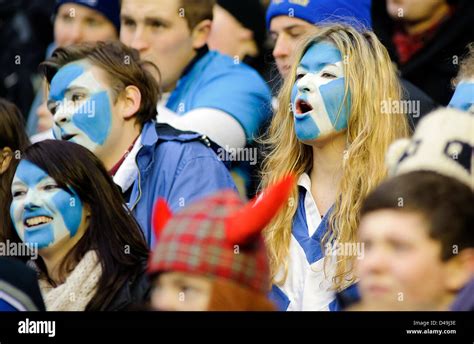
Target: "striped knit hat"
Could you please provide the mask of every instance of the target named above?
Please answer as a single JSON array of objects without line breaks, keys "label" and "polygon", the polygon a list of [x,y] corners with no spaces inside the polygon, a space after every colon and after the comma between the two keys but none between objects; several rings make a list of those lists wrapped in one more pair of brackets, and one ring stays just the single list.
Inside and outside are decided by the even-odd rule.
[{"label": "striped knit hat", "polygon": [[148,272],[152,274],[168,271],[174,271],[185,272],[210,277],[223,278],[262,293],[268,292],[270,282],[268,260],[261,232],[287,200],[294,185],[294,176],[288,176],[273,186],[268,188],[253,200],[245,205],[234,191],[226,190],[203,199],[172,215],[165,201],[159,199],[154,208],[153,221],[157,242],[149,261]]}]

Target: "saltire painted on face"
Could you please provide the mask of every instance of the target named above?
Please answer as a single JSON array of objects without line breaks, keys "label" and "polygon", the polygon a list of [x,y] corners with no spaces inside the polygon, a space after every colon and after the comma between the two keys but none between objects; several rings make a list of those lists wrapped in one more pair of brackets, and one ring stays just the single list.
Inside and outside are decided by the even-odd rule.
[{"label": "saltire painted on face", "polygon": [[450,107],[456,108],[463,111],[469,112],[474,114],[474,80],[462,80],[457,86],[449,104],[447,105]]},{"label": "saltire painted on face", "polygon": [[29,244],[37,244],[39,249],[50,247],[59,241],[67,237],[73,237],[77,232],[81,223],[83,211],[83,204],[75,191],[71,189],[68,192],[57,186],[56,182],[43,170],[36,165],[26,160],[22,160],[18,166],[12,185],[12,194],[13,198],[10,209],[10,215],[15,228],[22,241]]},{"label": "saltire painted on face", "polygon": [[[91,69],[91,65],[83,61],[69,64],[59,70],[51,81],[51,88],[49,101],[57,104],[54,115],[55,123],[53,132],[56,139],[65,139],[79,144],[94,152],[107,141],[111,130],[112,122],[111,99],[108,91],[96,80]],[[79,95],[75,93],[79,93],[84,99],[78,100],[73,99]]]},{"label": "saltire painted on face", "polygon": [[345,80],[341,53],[334,45],[328,42],[319,42],[310,46],[301,60],[297,72],[297,79],[292,89],[291,100],[297,137],[302,141],[313,140],[330,133],[347,129],[351,100],[349,91],[344,103],[345,87]]}]

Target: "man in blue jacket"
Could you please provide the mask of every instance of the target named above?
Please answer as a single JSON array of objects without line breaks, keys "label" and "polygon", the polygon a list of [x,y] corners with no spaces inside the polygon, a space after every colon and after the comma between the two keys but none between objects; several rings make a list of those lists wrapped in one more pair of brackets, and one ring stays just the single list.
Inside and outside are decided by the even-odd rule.
[{"label": "man in blue jacket", "polygon": [[119,42],[101,42],[94,44],[85,44],[57,49],[51,58],[41,64],[41,70],[50,84],[48,107],[54,117],[54,134],[56,138],[80,144],[94,152],[109,171],[116,184],[120,186],[128,204],[144,232],[147,242],[152,246],[154,239],[151,228],[152,205],[159,196],[165,198],[174,212],[194,200],[223,188],[235,188],[228,170],[212,149],[214,144],[205,136],[191,132],[182,132],[166,124],[158,124],[154,121],[160,88],[152,74],[157,69],[154,65],[140,60],[138,53]]},{"label": "man in blue jacket", "polygon": [[121,23],[120,38],[123,43],[138,50],[142,58],[157,65],[161,73],[160,80],[165,96],[160,104],[168,109],[158,121],[168,123],[179,129],[195,131],[207,135],[222,147],[237,148],[243,147],[257,135],[259,127],[271,116],[271,91],[257,71],[240,61],[238,57],[233,58],[208,49],[207,43],[212,23],[214,0],[193,1],[189,0],[123,0],[121,4]]},{"label": "man in blue jacket", "polygon": [[[257,148],[248,146],[252,144],[271,116],[271,91],[257,71],[241,61],[238,56],[231,57],[208,49],[207,44],[212,23],[214,0],[122,0],[121,5],[121,21],[120,40],[127,45],[137,49],[143,59],[150,61],[157,65],[160,71],[160,83],[165,94],[158,108],[159,113],[158,122],[167,123],[180,130],[191,130],[207,136],[222,147],[220,152],[256,152]],[[238,157],[232,171],[241,193],[247,192],[249,197],[253,196],[257,176],[257,165],[245,158]]]}]

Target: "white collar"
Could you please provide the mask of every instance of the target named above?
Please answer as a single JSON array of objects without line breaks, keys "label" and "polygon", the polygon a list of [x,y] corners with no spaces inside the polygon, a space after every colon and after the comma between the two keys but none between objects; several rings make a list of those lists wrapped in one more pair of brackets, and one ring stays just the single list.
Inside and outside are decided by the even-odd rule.
[{"label": "white collar", "polygon": [[141,142],[142,134],[140,134],[135,143],[133,147],[126,157],[114,176],[113,179],[116,185],[121,186],[122,192],[126,192],[136,179],[138,174],[138,167],[135,159],[138,152],[142,146]]},{"label": "white collar", "polygon": [[305,189],[306,192],[304,198],[304,203],[305,209],[306,219],[308,230],[308,235],[312,236],[320,224],[322,219],[321,220],[321,215],[319,209],[318,209],[311,192],[311,181],[309,176],[307,173],[303,173],[299,178],[297,184]]}]

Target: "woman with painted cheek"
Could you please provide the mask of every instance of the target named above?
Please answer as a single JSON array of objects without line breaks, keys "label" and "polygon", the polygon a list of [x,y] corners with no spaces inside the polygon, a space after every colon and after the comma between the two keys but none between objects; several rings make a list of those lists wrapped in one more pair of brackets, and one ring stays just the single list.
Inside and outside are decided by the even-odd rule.
[{"label": "woman with painted cheek", "polygon": [[25,126],[21,112],[14,104],[0,97],[0,218],[3,218],[0,222],[0,242],[4,241],[6,237],[15,231],[9,217],[9,210],[12,198],[10,189],[16,167],[23,152],[30,143],[25,130]]},{"label": "woman with painted cheek", "polygon": [[[140,303],[147,299],[149,291],[148,282],[144,273],[148,251],[140,228],[124,206],[120,193],[100,162],[91,152],[77,144],[63,141],[47,140],[28,147],[16,171],[11,188],[12,200],[10,212],[16,231],[15,237],[38,249],[39,259],[33,262],[40,272],[39,283],[47,310],[58,311],[104,310],[121,310],[133,303]],[[75,156],[74,163],[69,160],[71,156]]]},{"label": "woman with painted cheek", "polygon": [[265,230],[266,241],[269,251],[273,284],[271,295],[281,310],[339,310],[340,306],[335,298],[336,292],[353,292],[356,279],[352,267],[359,250],[353,250],[361,203],[364,198],[386,175],[384,163],[385,151],[393,140],[408,134],[408,126],[403,113],[394,113],[389,106],[383,107],[384,102],[400,101],[400,86],[386,50],[372,32],[361,32],[344,25],[331,25],[320,29],[306,38],[299,47],[292,70],[279,94],[279,109],[273,118],[265,142],[269,148],[269,153],[264,162],[262,186],[270,185],[286,174],[292,173],[298,176],[298,185],[292,189],[292,199]]}]

